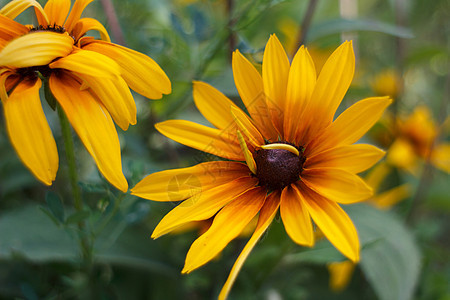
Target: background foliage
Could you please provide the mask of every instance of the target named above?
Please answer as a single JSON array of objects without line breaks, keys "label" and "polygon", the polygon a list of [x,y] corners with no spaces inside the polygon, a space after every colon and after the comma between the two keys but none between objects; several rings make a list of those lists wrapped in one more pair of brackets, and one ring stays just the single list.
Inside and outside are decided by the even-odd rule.
[{"label": "background foliage", "polygon": [[[107,27],[114,41],[149,55],[159,63],[172,81],[173,93],[160,100],[150,101],[135,94],[138,110],[138,124],[124,132],[118,129],[122,147],[123,169],[131,187],[149,173],[169,168],[185,167],[210,158],[197,151],[172,142],[155,131],[154,122],[175,118],[207,123],[197,111],[192,100],[192,80],[202,80],[210,83],[241,105],[233,80],[230,63],[231,51],[237,48],[255,63],[260,63],[264,46],[270,34],[276,33],[291,56],[295,52],[301,23],[306,31],[306,43],[319,67],[325,57],[345,39],[353,39],[357,57],[356,74],[352,85],[341,106],[341,110],[358,100],[378,93],[374,85],[377,75],[387,69],[399,72],[402,89],[397,93],[388,115],[395,119],[408,115],[419,105],[429,106],[436,124],[441,124],[448,115],[449,89],[450,2],[446,0],[381,0],[351,1],[319,0],[313,12],[306,14],[309,1],[257,0],[241,1],[145,0],[113,1],[121,31],[108,27],[112,19],[104,10],[105,1],[93,1],[84,14],[97,18]],[[85,206],[82,212],[73,212],[64,153],[60,153],[60,167],[54,186],[46,187],[37,181],[20,162],[9,142],[1,119],[0,135],[0,298],[49,299],[79,298],[112,299],[207,299],[216,297],[234,261],[248,238],[244,236],[232,242],[216,260],[188,275],[180,274],[188,248],[198,234],[197,229],[152,240],[149,236],[158,222],[175,204],[150,202],[117,191],[101,178],[92,159],[76,138],[77,160]],[[449,191],[449,174],[432,167],[425,158],[416,174],[394,167],[379,188],[380,193],[406,182],[412,188],[409,197],[387,211],[365,204],[344,207],[356,225],[362,244],[362,261],[353,274],[349,286],[337,294],[328,287],[329,277],[326,264],[344,259],[327,241],[321,240],[311,249],[300,247],[288,238],[280,221],[276,219],[245,264],[231,293],[233,299],[450,299]],[[394,124],[379,123],[365,139],[387,150],[395,137]],[[93,265],[83,263],[79,248],[79,235],[87,237],[93,244]],[[58,144],[62,144],[60,129],[54,114],[46,114]],[[449,127],[444,125],[438,138],[442,142],[449,141]],[[78,221],[86,221],[86,232],[78,232]],[[27,24],[33,22],[31,13],[22,17]],[[312,17],[310,25],[303,23],[305,15]],[[351,13],[357,6],[357,14]]]}]

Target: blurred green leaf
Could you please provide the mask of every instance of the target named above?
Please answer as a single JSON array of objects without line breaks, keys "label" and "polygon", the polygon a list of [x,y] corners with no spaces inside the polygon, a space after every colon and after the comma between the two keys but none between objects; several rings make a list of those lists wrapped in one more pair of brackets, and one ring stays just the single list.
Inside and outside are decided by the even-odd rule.
[{"label": "blurred green leaf", "polygon": [[386,211],[382,211],[368,205],[361,204],[345,207],[346,211],[354,222],[362,243],[368,240],[380,239],[364,248],[361,254],[361,259],[360,266],[365,275],[380,299],[385,300],[396,299],[400,300],[405,299],[412,299],[415,288],[418,281],[420,269],[420,254],[411,232],[406,228],[401,220],[391,212]]},{"label": "blurred green leaf", "polygon": [[78,211],[70,215],[66,220],[66,224],[73,224],[77,223],[86,219],[90,216],[90,211],[84,210],[80,211]]},{"label": "blurred green leaf", "polygon": [[359,31],[371,31],[383,33],[394,36],[404,38],[413,38],[414,35],[410,29],[393,25],[386,23],[378,21],[370,20],[361,20],[339,19],[334,19],[322,22],[318,24],[313,24],[308,34],[308,40],[313,41],[326,36],[330,35],[344,32]]},{"label": "blurred green leaf", "polygon": [[57,220],[61,223],[63,223],[65,219],[65,215],[64,208],[61,198],[55,193],[50,191],[46,193],[45,199],[48,206],[49,210]]}]

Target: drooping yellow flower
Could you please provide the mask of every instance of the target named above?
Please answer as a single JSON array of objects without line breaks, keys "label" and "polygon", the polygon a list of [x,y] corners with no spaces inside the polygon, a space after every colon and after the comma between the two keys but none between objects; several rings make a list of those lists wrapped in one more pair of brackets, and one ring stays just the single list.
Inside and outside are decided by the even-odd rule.
[{"label": "drooping yellow flower", "polygon": [[425,106],[417,106],[412,114],[405,118],[399,118],[397,126],[397,132],[395,133],[395,139],[389,149],[387,157],[387,162],[395,166],[409,171],[414,174],[417,173],[420,161],[429,160],[436,167],[450,174],[450,143],[446,142],[436,142],[436,138],[444,131],[439,129],[435,122],[429,109]]},{"label": "drooping yellow flower", "polygon": [[[76,0],[70,11],[71,0],[49,0],[43,9],[36,0],[12,0],[0,10],[0,94],[3,105],[8,135],[18,155],[27,168],[43,183],[51,185],[56,176],[58,165],[58,156],[55,142],[42,108],[39,93],[43,81],[49,84],[51,92],[61,106],[84,145],[95,161],[100,171],[111,184],[124,192],[129,188],[122,171],[119,140],[113,121],[125,131],[130,124],[136,124],[136,106],[129,87],[148,98],[157,99],[171,91],[171,83],[162,69],[148,56],[121,46],[111,43],[107,31],[97,20],[90,18],[80,18],[83,10],[93,0]],[[21,24],[13,20],[29,7],[33,7],[39,24],[37,26]],[[88,30],[97,30],[100,34],[100,40],[85,36]]]},{"label": "drooping yellow flower", "polygon": [[[188,222],[214,218],[211,227],[193,243],[187,255],[182,273],[188,273],[208,262],[242,231],[249,222],[259,213],[258,223],[256,229],[235,263],[219,297],[226,298],[234,281],[246,258],[279,210],[286,230],[291,239],[301,245],[312,246],[314,242],[312,219],[336,248],[352,261],[358,262],[360,249],[357,233],[353,223],[339,204],[349,204],[364,200],[372,196],[372,189],[356,174],[369,168],[385,154],[382,150],[368,144],[355,144],[380,117],[391,101],[388,97],[368,98],[351,106],[333,121],[334,115],[350,84],[354,73],[354,55],[351,42],[344,42],[329,58],[318,77],[312,60],[306,48],[300,47],[291,64],[277,37],[273,34],[266,45],[262,66],[262,76],[237,49],[233,54],[232,67],[236,86],[249,116],[218,90],[203,82],[194,82],[193,95],[197,108],[216,128],[209,127],[183,120],[170,120],[157,124],[156,128],[167,137],[186,145],[229,160],[200,163],[192,167],[159,172],[147,176],[132,189],[132,194],[155,201],[183,201],[163,218],[151,236],[157,238]],[[173,189],[174,179],[187,174],[190,179]],[[178,193],[167,193],[174,189]]]}]

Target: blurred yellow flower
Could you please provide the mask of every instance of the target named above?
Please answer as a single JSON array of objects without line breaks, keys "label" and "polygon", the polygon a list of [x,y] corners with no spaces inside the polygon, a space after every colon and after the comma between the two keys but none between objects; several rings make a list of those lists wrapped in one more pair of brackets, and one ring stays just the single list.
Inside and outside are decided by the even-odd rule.
[{"label": "blurred yellow flower", "polygon": [[420,162],[428,160],[436,167],[450,174],[450,143],[446,142],[436,142],[436,139],[442,131],[438,128],[433,119],[430,110],[425,106],[417,106],[412,114],[405,118],[400,118],[397,125],[397,131],[395,139],[389,149],[387,156],[387,162],[395,166],[409,171],[414,174],[417,174]]},{"label": "blurred yellow flower", "polygon": [[[0,10],[0,94],[3,104],[8,135],[18,155],[27,168],[44,184],[51,185],[56,176],[59,160],[55,142],[42,108],[39,93],[43,81],[47,84],[86,148],[94,159],[100,171],[111,184],[124,192],[129,188],[122,171],[119,140],[113,121],[125,131],[130,124],[136,124],[136,106],[129,87],[148,98],[156,99],[171,92],[171,83],[162,69],[149,56],[112,43],[106,30],[96,19],[80,17],[84,9],[93,0],[76,0],[70,12],[71,0],[49,0],[43,9],[36,0],[12,0]],[[29,7],[33,7],[39,24],[38,26],[21,24],[13,20]],[[100,34],[100,40],[85,36],[88,30],[97,30]]]},{"label": "blurred yellow flower", "polygon": [[[236,86],[249,116],[218,90],[203,82],[194,82],[193,93],[194,100],[199,110],[216,128],[209,127],[183,120],[169,120],[156,125],[157,130],[173,140],[199,150],[228,159],[228,161],[211,161],[187,168],[163,171],[147,176],[132,189],[133,195],[156,201],[183,201],[163,218],[151,236],[157,238],[188,222],[214,218],[211,227],[193,243],[187,255],[182,273],[188,273],[205,264],[221,252],[224,247],[239,234],[259,212],[258,224],[252,236],[236,261],[220,294],[219,299],[225,299],[244,262],[279,210],[287,233],[299,245],[312,246],[314,242],[312,219],[334,246],[352,261],[358,262],[360,247],[356,230],[351,220],[339,204],[348,204],[365,200],[372,195],[372,189],[356,174],[369,168],[383,156],[384,152],[373,146],[365,144],[355,144],[380,117],[391,101],[388,97],[367,98],[351,106],[333,121],[336,110],[340,104],[353,78],[355,59],[351,42],[345,42],[333,52],[317,77],[313,61],[306,48],[301,47],[290,64],[284,49],[276,36],[272,34],[266,46],[262,66],[262,76],[248,60],[237,50],[233,54],[232,67]],[[168,194],[168,186],[177,193]],[[174,189],[173,182],[182,183]],[[181,176],[187,180],[172,180]]]},{"label": "blurred yellow flower", "polygon": [[403,81],[400,75],[396,71],[391,69],[387,69],[377,74],[372,83],[372,87],[375,93],[380,96],[391,96],[394,100],[402,93],[403,87]]}]

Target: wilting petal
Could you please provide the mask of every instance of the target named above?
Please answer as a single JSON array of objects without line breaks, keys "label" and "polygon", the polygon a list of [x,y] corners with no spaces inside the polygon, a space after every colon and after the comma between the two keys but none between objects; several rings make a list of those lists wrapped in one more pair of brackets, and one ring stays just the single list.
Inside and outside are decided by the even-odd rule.
[{"label": "wilting petal", "polygon": [[268,196],[263,206],[260,211],[257,226],[252,236],[248,242],[235,262],[226,282],[223,287],[221,291],[218,299],[222,300],[226,299],[236,278],[246,259],[260,238],[264,233],[272,221],[275,216],[277,211],[280,204],[280,193],[276,191]]},{"label": "wilting petal", "polygon": [[265,144],[264,139],[261,134],[252,122],[252,121],[241,109],[232,107],[231,110],[231,114],[233,117],[236,124],[240,131],[254,147],[258,147]]},{"label": "wilting petal", "polygon": [[258,128],[266,138],[275,140],[278,138],[278,134],[272,123],[271,114],[270,114],[266,103],[263,85],[261,76],[252,64],[237,50],[233,53],[232,62],[233,74],[236,87],[247,110]]},{"label": "wilting petal", "polygon": [[334,148],[327,150],[307,159],[304,165],[305,168],[339,168],[354,173],[358,173],[366,170],[370,168],[385,155],[385,152],[374,146],[366,144],[355,144],[351,145],[347,145]]},{"label": "wilting petal", "polygon": [[312,95],[305,112],[310,117],[307,121],[307,125],[310,129],[307,133],[301,140],[307,142],[318,133],[318,131],[324,128],[330,124],[337,109],[348,89],[353,78],[355,65],[355,58],[351,42],[345,42],[333,52],[323,67],[318,78]]},{"label": "wilting petal", "polygon": [[263,205],[266,197],[266,189],[261,187],[257,187],[247,191],[234,199],[217,213],[210,228],[202,235],[194,241],[187,254],[185,264],[182,273],[189,273],[208,262],[224,249],[226,245],[240,234],[241,232],[259,211]]},{"label": "wilting petal", "polygon": [[100,22],[95,19],[91,18],[82,18],[77,22],[73,28],[72,33],[76,41],[77,41],[90,30],[95,30],[99,32],[101,39],[107,42],[110,42],[110,38],[108,33],[106,29]]},{"label": "wilting petal", "polygon": [[300,184],[299,189],[304,197],[306,206],[311,216],[315,223],[334,246],[345,256],[355,263],[359,261],[359,256],[360,248],[358,236],[355,228],[351,220],[338,204],[332,201],[327,200],[304,185]]},{"label": "wilting petal", "polygon": [[313,60],[305,47],[303,45],[295,55],[290,68],[287,87],[284,123],[284,135],[287,141],[294,141],[297,135],[297,130],[301,128],[301,119],[299,119],[307,104],[310,99],[316,83],[316,72]]},{"label": "wilting petal", "polygon": [[168,233],[177,227],[187,222],[205,220],[213,216],[223,207],[242,193],[256,186],[257,181],[254,177],[246,176],[248,177],[243,177],[197,194],[186,200],[170,211],[159,223],[152,234],[152,238],[156,239],[161,236]]},{"label": "wilting petal", "polygon": [[50,68],[55,69],[59,68],[67,70],[74,72],[96,77],[114,78],[121,75],[121,70],[118,64],[114,61],[108,57],[99,53],[93,51],[83,50],[79,50],[81,51],[76,51],[71,54],[56,61],[50,64]]},{"label": "wilting petal", "polygon": [[193,122],[182,120],[169,120],[156,124],[155,126],[158,131],[167,137],[175,141],[190,147],[215,155],[229,159],[242,161],[245,159],[240,147],[236,134],[229,131],[207,127]]},{"label": "wilting petal", "polygon": [[372,97],[359,101],[348,108],[327,128],[314,140],[306,147],[305,152],[306,157],[314,156],[315,155],[326,149],[336,147],[340,145],[347,145],[352,144],[359,140],[379,119],[388,105],[393,101],[387,97]]},{"label": "wilting petal", "polygon": [[304,202],[304,200],[301,194],[295,186],[287,186],[281,193],[280,214],[286,231],[293,241],[301,245],[312,247],[314,243],[314,238],[312,224],[310,216]]},{"label": "wilting petal", "polygon": [[56,145],[42,108],[39,96],[39,90],[41,86],[41,79],[34,80],[22,80],[7,99],[3,99],[4,110],[7,130],[11,141],[18,155],[27,168],[33,173],[35,177],[47,185],[51,185],[55,178],[58,167],[58,155]]},{"label": "wilting petal", "polygon": [[25,10],[30,7],[34,7],[37,18],[38,18],[39,24],[44,25],[48,25],[48,19],[42,7],[37,1],[33,0],[13,0],[7,4],[0,10],[0,14],[5,16],[11,19],[14,19]]},{"label": "wilting petal", "polygon": [[73,27],[79,19],[82,13],[88,4],[89,4],[94,0],[76,0],[68,17],[64,25],[67,31],[70,32],[72,31]]},{"label": "wilting petal", "polygon": [[136,124],[136,106],[134,100],[126,82],[119,76],[108,78],[100,78],[92,76],[80,75],[81,78],[87,83],[89,87],[95,94],[107,109],[118,126],[120,126],[123,130],[127,130],[130,124],[132,125]]},{"label": "wilting petal", "polygon": [[252,154],[248,148],[245,140],[243,136],[239,130],[237,130],[237,135],[241,149],[244,155],[246,163],[250,171],[254,174],[256,174],[257,166]]},{"label": "wilting petal", "polygon": [[151,99],[158,99],[162,97],[162,94],[169,94],[171,91],[171,83],[167,76],[157,63],[147,56],[136,51],[114,44],[96,40],[82,47],[83,49],[90,50],[100,53],[109,57],[122,67],[122,76],[130,87],[131,89],[144,96]]},{"label": "wilting petal", "polygon": [[223,129],[228,128],[234,124],[234,120],[230,112],[232,107],[239,109],[234,103],[223,94],[219,91],[210,85],[206,83],[198,81],[194,81],[193,86],[193,97],[196,105],[198,109],[206,119],[218,129]]},{"label": "wilting petal", "polygon": [[63,25],[66,18],[70,9],[71,4],[70,0],[48,0],[44,8],[45,12],[48,17],[49,24],[52,25],[54,24],[62,26]]},{"label": "wilting petal", "polygon": [[192,167],[163,171],[151,174],[142,179],[135,187],[131,189],[131,194],[135,195],[139,197],[155,201],[178,201],[187,199],[193,196],[206,191],[212,188],[249,175],[249,168],[244,164],[235,162],[221,161],[212,161],[199,164]]},{"label": "wilting petal", "polygon": [[437,145],[433,150],[431,156],[431,162],[438,168],[448,173],[450,173],[450,143],[444,143]]},{"label": "wilting petal", "polygon": [[13,40],[2,49],[0,53],[0,65],[16,68],[23,68],[48,64],[55,59],[59,57],[63,57],[69,54],[72,50],[73,44],[73,39],[69,36],[70,35],[52,32],[34,32],[19,37]]},{"label": "wilting petal", "polygon": [[287,55],[277,37],[274,34],[270,36],[265,48],[262,65],[262,76],[265,95],[266,93],[266,102],[271,114],[275,126],[281,135],[283,132],[283,122],[286,94],[290,65]]},{"label": "wilting petal", "polygon": [[105,107],[94,98],[88,90],[81,90],[80,85],[75,79],[68,75],[61,72],[58,76],[52,75],[50,78],[50,88],[53,94],[63,109],[73,127],[88,151],[94,159],[100,171],[110,183],[120,190],[126,192],[128,188],[127,182],[122,172],[121,158],[119,141],[115,127],[111,118]]},{"label": "wilting petal", "polygon": [[354,203],[366,200],[373,195],[373,190],[357,175],[341,169],[327,168],[316,169],[304,169],[301,176],[303,182],[310,188],[328,199],[339,203],[346,204]]},{"label": "wilting petal", "polygon": [[0,39],[6,41],[12,40],[14,38],[25,34],[29,31],[27,27],[5,16],[0,14]]},{"label": "wilting petal", "polygon": [[328,269],[330,274],[330,288],[334,291],[338,292],[343,290],[349,283],[356,265],[350,261],[346,260],[341,262],[333,262],[328,265]]}]

